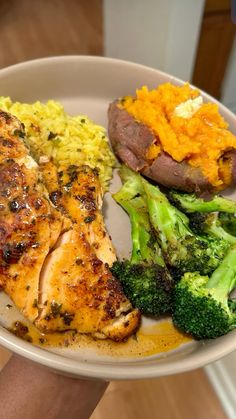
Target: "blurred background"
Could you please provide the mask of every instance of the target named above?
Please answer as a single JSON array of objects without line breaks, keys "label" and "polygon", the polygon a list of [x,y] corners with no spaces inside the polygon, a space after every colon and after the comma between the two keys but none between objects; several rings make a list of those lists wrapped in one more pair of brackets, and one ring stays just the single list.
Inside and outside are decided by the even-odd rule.
[{"label": "blurred background", "polygon": [[[0,0],[0,68],[23,61],[46,56],[75,54],[92,55],[102,55],[129,60],[163,70],[193,83],[223,102],[236,113],[236,25],[231,22],[231,0],[77,0]],[[111,383],[104,397],[93,414],[92,419],[124,418],[131,419],[155,418],[162,419],[213,419],[236,418],[236,352],[205,369],[179,375],[153,380]],[[5,362],[9,355],[6,351],[0,351],[0,366]]]},{"label": "blurred background", "polygon": [[0,0],[0,68],[19,62],[36,58],[55,55],[74,54],[104,55],[133,61],[157,68],[189,81],[221,100],[229,107],[236,112],[236,84],[234,79],[236,72],[236,42],[235,38],[236,28],[231,19],[231,0],[146,0],[145,4],[142,0],[25,0]]}]

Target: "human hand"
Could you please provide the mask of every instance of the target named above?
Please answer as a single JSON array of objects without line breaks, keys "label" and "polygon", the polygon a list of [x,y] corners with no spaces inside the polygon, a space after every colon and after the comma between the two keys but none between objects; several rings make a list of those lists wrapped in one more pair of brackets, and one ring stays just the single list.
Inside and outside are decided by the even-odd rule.
[{"label": "human hand", "polygon": [[40,419],[44,418],[51,419],[84,419],[89,418],[106,389],[109,383],[102,381],[71,378],[53,372],[26,359],[13,355],[0,374],[0,407],[1,417],[5,419]]}]

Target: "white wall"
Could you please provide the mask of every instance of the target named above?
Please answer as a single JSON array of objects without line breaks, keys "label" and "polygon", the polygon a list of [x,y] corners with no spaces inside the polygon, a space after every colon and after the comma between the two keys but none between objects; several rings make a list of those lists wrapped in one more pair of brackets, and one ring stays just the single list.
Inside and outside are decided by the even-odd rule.
[{"label": "white wall", "polygon": [[105,55],[111,57],[123,59],[147,65],[168,72],[185,80],[191,79],[202,16],[204,0],[108,0],[104,0],[104,24],[105,46]]},{"label": "white wall", "polygon": [[236,113],[236,39],[235,37],[234,43],[228,65],[223,85],[222,94],[222,100],[225,105],[231,109]]}]

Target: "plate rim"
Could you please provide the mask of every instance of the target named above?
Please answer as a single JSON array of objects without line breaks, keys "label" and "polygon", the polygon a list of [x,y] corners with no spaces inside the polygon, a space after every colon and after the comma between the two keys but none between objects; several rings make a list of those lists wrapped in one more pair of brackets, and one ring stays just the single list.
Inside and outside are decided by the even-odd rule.
[{"label": "plate rim", "polygon": [[[197,352],[188,358],[177,360],[162,364],[157,361],[157,365],[143,365],[135,363],[132,366],[132,361],[124,367],[122,364],[105,362],[100,363],[95,361],[74,359],[49,351],[45,348],[33,345],[21,339],[14,335],[2,326],[0,326],[0,344],[13,352],[39,364],[61,373],[76,377],[110,380],[121,380],[133,379],[152,378],[185,372],[202,367],[219,359],[232,352],[236,347],[236,339],[229,338],[227,344],[223,340],[217,344],[217,349],[210,346],[203,351],[200,355]],[[134,62],[114,58],[91,55],[58,55],[60,56],[45,57],[22,62],[0,69],[0,77],[5,74],[12,75],[10,74],[31,67],[37,67],[52,62],[57,63],[61,61],[75,62],[100,62],[136,68],[145,71],[152,71],[170,79],[173,79],[175,83],[181,84],[186,83],[179,78],[157,69]],[[199,89],[204,95],[208,99],[212,102],[219,104],[221,109],[228,116],[235,119],[236,117],[232,111],[201,89]],[[149,359],[147,357],[142,357],[140,361]],[[191,82],[191,86],[195,87]]]},{"label": "plate rim", "polygon": [[[130,363],[130,365],[113,364],[108,362],[97,363],[96,361],[91,362],[85,360],[81,361],[74,359],[52,352],[23,340],[14,335],[4,327],[0,326],[0,344],[13,352],[38,364],[68,376],[80,378],[99,379],[106,381],[123,380],[133,380],[151,378],[156,378],[191,371],[205,366],[222,358],[234,350],[236,345],[232,341],[231,344],[226,346],[224,342],[220,343],[217,353],[215,350],[215,355],[209,358],[208,351],[200,356],[197,353],[193,355],[193,358],[185,359],[183,364],[180,360],[172,361],[168,364],[159,364],[157,359],[157,369],[155,365],[140,365]],[[143,360],[148,359],[146,356]]]}]

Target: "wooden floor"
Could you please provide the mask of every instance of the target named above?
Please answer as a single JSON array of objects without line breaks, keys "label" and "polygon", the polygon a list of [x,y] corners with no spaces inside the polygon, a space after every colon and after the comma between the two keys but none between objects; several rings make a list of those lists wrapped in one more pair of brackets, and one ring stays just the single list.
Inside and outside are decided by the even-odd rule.
[{"label": "wooden floor", "polygon": [[103,50],[102,17],[102,0],[0,0],[0,67],[4,67],[18,62],[36,58],[57,55],[81,54],[88,55],[102,55]]},{"label": "wooden floor", "polygon": [[211,386],[203,370],[197,370],[193,372],[152,380],[147,380],[123,382],[114,382],[110,384],[103,398],[91,417],[91,419],[171,419],[224,419],[226,418]]},{"label": "wooden floor", "polygon": [[[102,0],[0,0],[0,68],[22,61],[40,57],[64,54],[79,54],[102,55],[103,50],[102,43]],[[154,418],[163,419],[221,419],[225,418],[223,411],[215,394],[203,370],[198,370],[189,373],[153,380],[147,380],[123,382],[114,382],[110,384],[105,395],[90,419],[150,419]],[[9,353],[4,350],[0,350],[0,369],[8,359]]]}]

